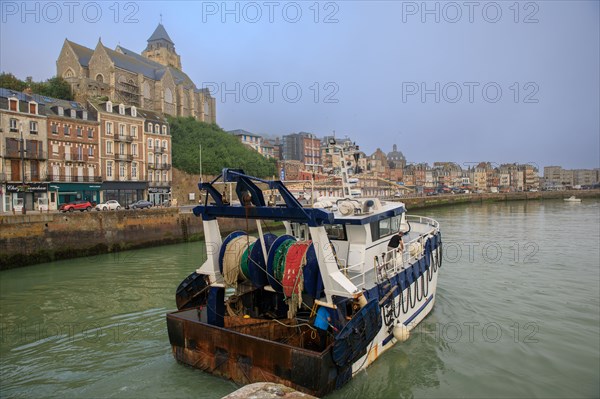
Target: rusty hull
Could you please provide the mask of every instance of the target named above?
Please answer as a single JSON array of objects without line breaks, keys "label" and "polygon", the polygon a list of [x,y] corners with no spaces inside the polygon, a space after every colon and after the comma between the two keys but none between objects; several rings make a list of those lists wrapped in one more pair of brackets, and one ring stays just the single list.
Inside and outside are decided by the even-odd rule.
[{"label": "rusty hull", "polygon": [[[331,355],[331,344],[323,353],[308,348],[316,348],[315,337],[307,327],[290,328],[282,325],[273,320],[247,319],[225,316],[225,328],[213,326],[199,320],[197,308],[167,314],[167,323],[169,338],[175,358],[179,361],[212,374],[226,378],[243,385],[258,382],[269,382],[280,383],[306,393],[320,397],[335,389],[338,372]],[[287,324],[294,325],[296,321],[286,321]]]}]

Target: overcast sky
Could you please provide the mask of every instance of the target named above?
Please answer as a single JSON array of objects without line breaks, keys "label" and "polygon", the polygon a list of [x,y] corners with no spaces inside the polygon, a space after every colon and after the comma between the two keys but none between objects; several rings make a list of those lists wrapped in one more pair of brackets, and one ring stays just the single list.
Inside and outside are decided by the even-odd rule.
[{"label": "overcast sky", "polygon": [[598,1],[470,2],[353,1],[321,2],[310,1],[206,2],[23,2],[1,1],[0,70],[36,80],[44,80],[56,74],[56,61],[65,38],[94,49],[100,36],[106,47],[122,46],[141,53],[161,18],[181,57],[184,71],[200,86],[210,87],[217,100],[217,123],[227,130],[242,128],[259,134],[280,135],[301,131],[351,137],[369,154],[379,147],[388,152],[395,143],[410,162],[454,161],[466,166],[477,161],[534,163],[540,166],[559,165],[568,168],[598,168],[600,161],[600,9]]}]

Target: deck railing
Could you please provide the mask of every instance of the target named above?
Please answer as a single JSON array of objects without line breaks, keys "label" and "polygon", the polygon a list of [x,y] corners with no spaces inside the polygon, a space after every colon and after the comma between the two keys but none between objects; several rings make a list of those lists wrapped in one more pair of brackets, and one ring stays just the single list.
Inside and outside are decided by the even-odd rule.
[{"label": "deck railing", "polygon": [[[341,272],[358,288],[363,288],[366,284],[366,274],[373,270],[377,279],[384,273],[390,276],[397,274],[414,263],[424,255],[425,245],[429,235],[436,233],[439,229],[439,224],[436,220],[427,217],[411,215],[406,215],[407,222],[429,226],[430,227],[413,239],[404,243],[404,249],[398,257],[400,251],[397,249],[386,251],[379,255],[379,262],[373,262],[373,269],[365,267],[365,262],[361,262],[356,264],[347,266],[345,259],[339,259],[338,262]],[[411,245],[414,249],[411,254]]]}]

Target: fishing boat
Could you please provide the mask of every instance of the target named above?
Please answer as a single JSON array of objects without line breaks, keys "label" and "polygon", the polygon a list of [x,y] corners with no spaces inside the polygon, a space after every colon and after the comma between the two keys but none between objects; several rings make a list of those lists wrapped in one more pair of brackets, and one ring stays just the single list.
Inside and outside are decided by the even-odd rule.
[{"label": "fishing boat", "polygon": [[568,202],[579,203],[581,202],[581,199],[574,197],[576,196],[572,196],[568,198],[564,198],[564,201]]},{"label": "fishing boat", "polygon": [[[351,195],[347,173],[342,172],[343,196],[339,198],[322,198],[311,207],[303,207],[281,181],[269,181],[250,176],[238,169],[224,169],[219,177],[210,183],[200,183],[199,188],[205,195],[204,203],[192,211],[202,219],[206,242],[207,260],[183,281],[176,290],[177,310],[166,315],[169,339],[174,356],[180,362],[243,385],[256,382],[276,382],[319,397],[341,387],[395,344],[407,340],[412,329],[430,313],[435,303],[437,280],[442,261],[442,241],[438,222],[430,218],[407,215],[403,202],[383,202],[377,198],[356,198]],[[222,238],[219,227],[220,218],[244,219],[246,226],[255,225],[256,234],[238,230]],[[219,180],[235,184],[235,192],[240,202],[236,205],[215,187]],[[264,221],[282,222],[285,233],[271,234]]]}]

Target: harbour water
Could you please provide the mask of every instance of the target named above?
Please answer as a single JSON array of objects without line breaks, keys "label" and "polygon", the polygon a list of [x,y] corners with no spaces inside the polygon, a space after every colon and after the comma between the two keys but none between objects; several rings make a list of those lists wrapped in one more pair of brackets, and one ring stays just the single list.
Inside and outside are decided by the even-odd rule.
[{"label": "harbour water", "polygon": [[[440,273],[435,309],[412,333],[408,341],[395,346],[343,388],[331,394],[330,398],[467,397],[600,397],[600,201],[590,199],[576,205],[559,200],[496,203],[427,209],[417,212],[440,221],[444,243],[444,263]],[[174,289],[206,257],[201,243],[189,243],[36,265],[0,273],[0,397],[121,398],[218,398],[237,389],[236,385],[177,363],[172,356],[166,331],[165,314],[174,308]]]}]

